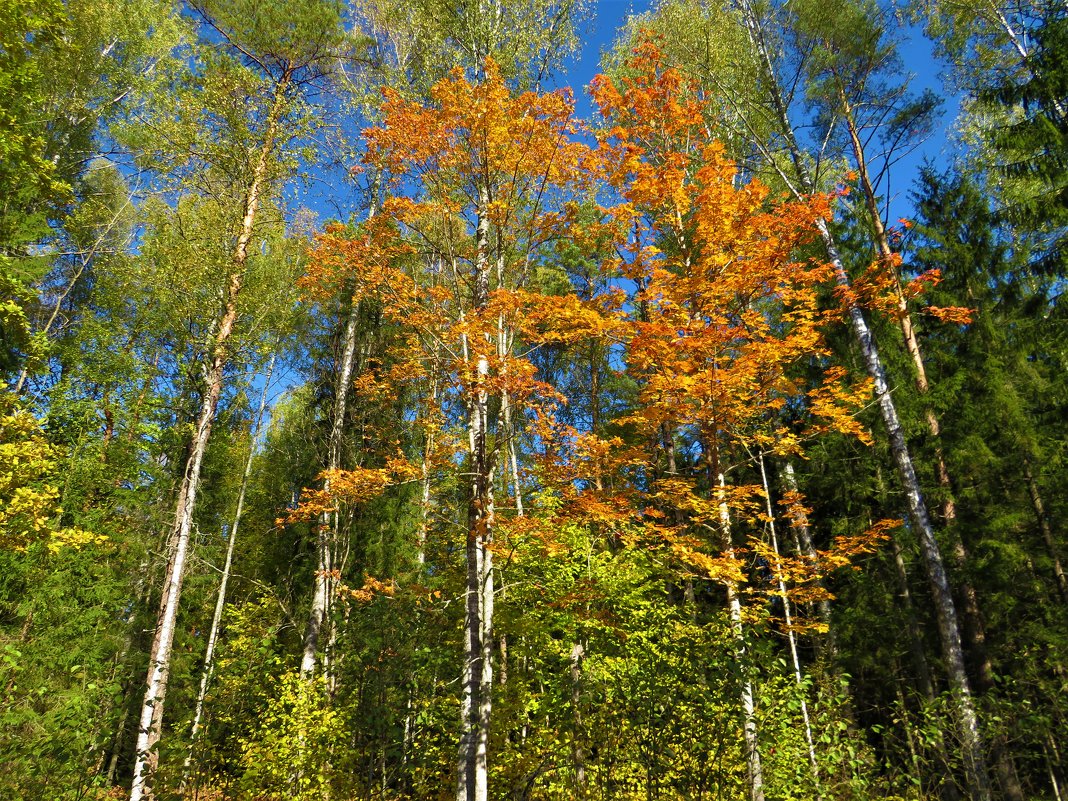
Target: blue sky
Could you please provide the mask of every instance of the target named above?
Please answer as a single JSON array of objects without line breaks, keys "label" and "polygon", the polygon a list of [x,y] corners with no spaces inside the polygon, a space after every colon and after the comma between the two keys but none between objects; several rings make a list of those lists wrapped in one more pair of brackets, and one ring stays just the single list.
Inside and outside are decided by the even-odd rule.
[{"label": "blue sky", "polygon": [[[593,111],[585,88],[599,70],[602,52],[609,47],[630,15],[643,13],[656,4],[650,0],[595,0],[591,19],[584,34],[583,48],[559,77],[558,82],[575,90],[577,114],[587,119]],[[908,196],[913,182],[924,160],[929,160],[938,168],[946,168],[952,160],[953,146],[946,135],[958,112],[958,97],[949,96],[944,105],[942,118],[929,139],[895,165],[891,173],[889,218],[891,222],[910,215],[912,205]],[[906,41],[901,51],[902,60],[914,77],[912,85],[916,93],[929,88],[944,97],[945,89],[939,75],[941,68],[934,56],[931,44],[918,26],[906,29]]]}]

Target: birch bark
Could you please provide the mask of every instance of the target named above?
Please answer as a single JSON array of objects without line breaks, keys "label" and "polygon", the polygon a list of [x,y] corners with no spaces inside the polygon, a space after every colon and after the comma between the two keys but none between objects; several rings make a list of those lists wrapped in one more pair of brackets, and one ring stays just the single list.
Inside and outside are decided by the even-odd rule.
[{"label": "birch bark", "polygon": [[[467,565],[462,716],[458,760],[456,801],[486,801],[488,797],[488,734],[492,714],[493,646],[493,611],[494,587],[492,543],[494,530],[493,455],[488,443],[489,425],[489,395],[486,385],[489,375],[489,351],[492,344],[488,341],[466,342],[465,349],[470,348],[477,365],[473,384],[468,391],[468,416],[471,481],[468,498]],[[488,251],[490,223],[482,210],[488,207],[489,197],[485,186],[479,186],[472,306],[476,310],[484,308],[489,299],[490,263]]]},{"label": "birch bark", "polygon": [[173,642],[202,466],[224,383],[224,370],[230,355],[230,340],[238,315],[238,300],[243,286],[249,247],[262,195],[268,186],[268,173],[278,130],[293,74],[287,67],[276,82],[270,108],[265,123],[263,139],[248,182],[240,231],[232,254],[222,310],[217,322],[210,363],[206,372],[207,386],[197,418],[194,437],[179,491],[171,540],[173,545],[149,665],[146,690],[140,716],[130,800],[135,801],[152,797],[151,781],[158,762],[157,744],[160,738]]},{"label": "birch bark", "polygon": [[[783,604],[785,626],[795,681],[801,693],[805,692],[803,674],[797,644],[797,638],[793,626],[793,613],[784,578],[771,498],[770,487],[766,472],[764,458],[762,452],[758,458],[765,499],[765,506],[767,517],[767,527],[776,561],[776,572],[778,588]],[[803,694],[800,698],[800,705],[808,752],[809,761],[817,797],[823,799],[823,794],[807,699]]]},{"label": "birch bark", "polygon": [[[966,670],[958,618],[941,552],[890,389],[875,338],[859,305],[852,303],[848,310],[849,320],[867,371],[873,381],[877,405],[887,431],[890,447],[901,485],[906,497],[910,523],[919,538],[934,604],[944,659],[954,703],[959,740],[970,793],[974,801],[991,801],[992,794],[973,696]],[[780,165],[776,167],[787,184],[798,195],[812,193],[815,189],[787,111],[786,103],[765,38],[763,26],[749,0],[737,0],[749,38],[759,59],[761,71],[768,87],[778,129],[785,141],[794,170],[793,181]],[[818,232],[827,252],[839,287],[850,288],[851,282],[826,219],[815,220]]]},{"label": "birch bark", "polygon": [[191,730],[189,748],[183,768],[183,774],[179,792],[184,794],[192,764],[194,751],[201,725],[207,691],[214,672],[214,655],[226,601],[233,560],[234,549],[243,513],[247,488],[251,474],[255,447],[260,432],[276,357],[272,354],[264,376],[264,384],[258,409],[251,433],[251,441],[242,476],[233,522],[229,534],[225,559],[207,644]]},{"label": "birch bark", "polygon": [[[749,784],[749,801],[765,801],[764,785],[755,708],[755,695],[752,682],[748,674],[742,607],[736,583],[729,580],[725,582],[728,604],[728,611],[735,638],[735,651],[742,673],[740,692],[743,714],[743,727]],[[724,550],[729,557],[734,558],[734,551],[731,539],[731,522],[726,497],[725,475],[720,471],[717,478],[717,497]]]}]

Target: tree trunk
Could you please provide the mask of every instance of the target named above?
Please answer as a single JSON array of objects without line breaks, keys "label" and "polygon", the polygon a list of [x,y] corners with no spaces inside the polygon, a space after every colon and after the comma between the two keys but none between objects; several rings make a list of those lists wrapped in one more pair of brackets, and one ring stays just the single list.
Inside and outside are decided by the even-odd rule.
[{"label": "tree trunk", "polygon": [[187,756],[183,768],[183,773],[179,793],[184,793],[187,785],[197,739],[200,732],[206,694],[214,672],[214,654],[226,601],[228,585],[231,573],[234,550],[243,513],[246,492],[251,474],[256,442],[260,432],[266,406],[269,388],[275,362],[275,354],[272,354],[264,378],[264,383],[259,406],[251,434],[251,441],[242,476],[233,522],[228,539],[226,555],[205,654],[201,677],[190,734],[190,742]]},{"label": "tree trunk", "polygon": [[[337,546],[338,524],[337,513],[325,512],[320,516],[316,537],[317,557],[312,603],[305,635],[299,675],[309,681],[313,678],[319,658],[319,643],[322,629],[328,619],[336,580],[335,551]],[[338,373],[328,446],[326,470],[333,471],[342,467],[342,449],[348,397],[354,369],[360,308],[356,295],[351,298],[349,311],[346,321],[341,362]],[[372,184],[368,220],[372,219],[377,212],[378,184],[377,178]],[[323,482],[323,492],[329,496],[331,484],[329,473]]]},{"label": "tree trunk", "polygon": [[[873,380],[876,399],[888,436],[890,447],[901,484],[907,498],[910,523],[920,540],[942,642],[942,651],[952,693],[963,760],[973,801],[991,801],[992,795],[973,697],[965,666],[958,618],[941,552],[886,377],[882,361],[874,337],[861,308],[852,302],[848,310],[850,322],[868,373]],[[771,98],[780,131],[785,138],[795,173],[796,184],[783,174],[784,179],[799,194],[811,194],[815,188],[794,133],[784,99],[778,85],[773,62],[765,41],[762,26],[748,0],[738,0],[751,42],[756,49],[771,91]],[[838,285],[848,289],[851,283],[826,219],[816,219],[816,225],[833,267]]]},{"label": "tree trunk", "polygon": [[[740,689],[743,717],[743,728],[749,784],[749,801],[764,801],[763,777],[755,709],[755,696],[752,682],[749,677],[741,601],[736,583],[729,580],[725,582],[729,616],[735,637],[735,652],[742,675]],[[730,558],[734,558],[734,550],[731,540],[729,511],[726,500],[725,475],[719,472],[717,494],[721,526],[721,535],[725,552]]]},{"label": "tree trunk", "polygon": [[573,644],[569,658],[569,664],[571,687],[572,718],[574,730],[572,734],[572,758],[575,775],[574,793],[576,798],[585,798],[587,786],[586,769],[586,757],[583,745],[583,719],[581,705],[582,672],[586,651],[586,644],[580,639]]},{"label": "tree trunk", "polygon": [[[957,598],[960,609],[966,662],[971,669],[977,692],[984,695],[994,689],[993,671],[986,645],[986,633],[975,588],[967,573],[968,555],[962,534],[952,528],[957,518],[954,493],[941,442],[940,422],[928,401],[929,383],[921,347],[903,289],[899,271],[893,261],[893,253],[882,220],[852,108],[847,99],[843,87],[839,83],[839,96],[856,164],[865,204],[873,228],[878,256],[892,275],[896,295],[897,317],[906,349],[912,362],[914,385],[923,402],[925,420],[934,448],[935,471],[942,497],[941,516],[952,537],[951,556],[957,579]],[[1003,793],[1009,801],[1023,801],[1024,797],[1011,757],[1003,742],[999,740],[991,744],[995,767]]]},{"label": "tree trunk", "polygon": [[173,545],[150,659],[146,691],[140,716],[130,801],[153,797],[151,785],[158,758],[156,747],[160,737],[174,635],[203,461],[224,383],[224,370],[229,357],[229,343],[238,314],[238,300],[243,284],[246,262],[260,200],[268,180],[268,169],[291,75],[287,70],[277,83],[265,126],[264,139],[248,185],[241,227],[232,255],[223,308],[216,328],[210,365],[207,370],[207,385],[197,418],[194,437],[180,487],[171,541]]},{"label": "tree trunk", "polygon": [[922,636],[911,595],[906,566],[900,545],[895,537],[890,543],[894,559],[895,575],[898,586],[898,596],[905,612],[909,649],[912,659],[918,687],[923,698],[928,702],[933,702],[936,696],[934,686],[923,646]]},{"label": "tree trunk", "polygon": [[775,517],[771,499],[770,487],[767,477],[763,453],[759,453],[759,463],[765,498],[768,531],[776,561],[775,569],[779,592],[782,599],[786,632],[795,681],[800,691],[800,706],[808,750],[808,756],[817,798],[823,799],[823,795],[811,723],[797,644],[797,637],[793,627],[793,615],[782,568],[775,524]]},{"label": "tree trunk", "polygon": [[[488,546],[492,543],[494,530],[493,455],[488,445],[489,425],[489,395],[486,385],[489,378],[489,352],[491,345],[488,339],[475,343],[467,342],[465,337],[464,350],[466,359],[475,358],[477,367],[473,385],[468,387],[469,443],[471,481],[468,500],[466,608],[464,628],[464,659],[461,733],[458,756],[457,801],[488,801],[488,739],[492,710],[493,603],[494,597],[493,554]],[[489,298],[489,220],[482,211],[489,204],[488,193],[482,188],[479,197],[479,214],[476,230],[476,252],[473,288],[473,307],[477,310],[484,308]]]},{"label": "tree trunk", "polygon": [[[831,663],[837,658],[837,646],[835,632],[832,623],[832,614],[830,600],[826,597],[820,597],[817,603],[819,617],[827,629],[821,649]],[[804,554],[813,564],[817,564],[818,558],[808,523],[807,516],[802,512],[800,516],[792,521],[792,527],[797,538],[798,552]],[[798,493],[798,486],[794,469],[792,462],[787,460],[782,470],[782,478],[788,491],[794,493]]]},{"label": "tree trunk", "polygon": [[1030,498],[1048,554],[1051,560],[1061,601],[1068,606],[1068,581],[1057,549],[1050,522],[1045,510],[1037,482],[1033,474],[1030,461],[1025,458],[1024,463],[1024,472]]}]

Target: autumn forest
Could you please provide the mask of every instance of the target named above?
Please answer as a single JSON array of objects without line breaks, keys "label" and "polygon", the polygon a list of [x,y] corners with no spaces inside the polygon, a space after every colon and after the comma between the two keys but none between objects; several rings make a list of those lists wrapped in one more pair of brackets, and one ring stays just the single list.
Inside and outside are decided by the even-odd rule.
[{"label": "autumn forest", "polygon": [[0,798],[31,801],[416,801],[699,799],[707,801],[1066,801],[1068,792],[1068,307],[1068,12],[1055,0],[661,0],[634,8],[584,0],[3,0],[0,4]]}]

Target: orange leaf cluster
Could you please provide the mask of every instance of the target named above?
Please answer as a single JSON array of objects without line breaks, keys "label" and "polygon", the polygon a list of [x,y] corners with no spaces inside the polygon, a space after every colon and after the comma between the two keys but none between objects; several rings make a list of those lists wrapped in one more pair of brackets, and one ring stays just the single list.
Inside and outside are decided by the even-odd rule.
[{"label": "orange leaf cluster", "polygon": [[280,525],[313,520],[325,513],[337,511],[341,503],[353,505],[367,502],[381,495],[387,488],[413,480],[419,476],[420,469],[399,455],[388,460],[383,468],[357,468],[346,470],[325,470],[317,476],[317,480],[323,482],[323,489],[305,489],[298,505],[276,522]]},{"label": "orange leaf cluster", "polygon": [[394,581],[384,582],[366,574],[363,586],[359,588],[353,588],[339,583],[337,590],[339,596],[357,601],[359,603],[367,603],[378,597],[393,597],[396,592],[396,585]]},{"label": "orange leaf cluster", "polygon": [[[836,430],[860,433],[851,416],[865,391],[843,387],[843,374],[828,375],[822,386],[808,396],[797,366],[826,353],[822,330],[831,318],[820,306],[820,290],[832,278],[829,265],[796,259],[797,249],[816,235],[815,220],[829,215],[831,198],[823,194],[800,201],[775,200],[758,180],[744,181],[708,127],[698,89],[675,70],[663,68],[655,45],[640,46],[619,86],[603,78],[594,85],[594,97],[611,126],[600,142],[607,161],[607,178],[623,201],[607,211],[633,232],[630,267],[624,271],[642,287],[636,299],[644,314],[631,324],[627,366],[641,383],[641,409],[628,420],[652,432],[663,426],[695,426],[713,437],[758,438],[771,415],[793,399],[805,399],[814,415]],[[778,431],[773,439],[789,439],[787,431]]]}]

